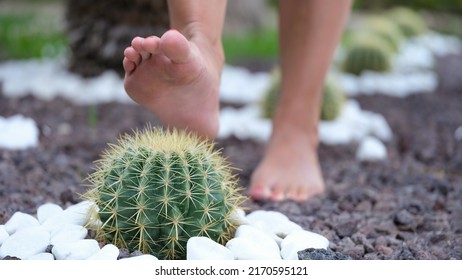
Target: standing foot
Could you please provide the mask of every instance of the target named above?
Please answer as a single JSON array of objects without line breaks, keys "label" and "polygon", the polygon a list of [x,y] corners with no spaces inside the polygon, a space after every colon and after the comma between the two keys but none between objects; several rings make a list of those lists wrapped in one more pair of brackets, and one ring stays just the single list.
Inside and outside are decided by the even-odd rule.
[{"label": "standing foot", "polygon": [[274,132],[266,150],[264,157],[252,175],[250,189],[250,196],[256,200],[268,200],[272,201],[293,200],[298,202],[302,202],[314,196],[323,192],[325,188],[317,155],[317,150],[316,145],[312,145],[313,141],[308,137],[295,130],[289,132],[290,128],[284,128],[285,131],[279,130]]}]

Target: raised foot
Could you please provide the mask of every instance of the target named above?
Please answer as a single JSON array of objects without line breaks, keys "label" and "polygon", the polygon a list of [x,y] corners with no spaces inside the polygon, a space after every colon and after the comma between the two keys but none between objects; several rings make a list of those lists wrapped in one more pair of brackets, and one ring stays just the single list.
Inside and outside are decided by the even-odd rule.
[{"label": "raised foot", "polygon": [[155,114],[166,126],[186,130],[197,133],[201,137],[213,139],[217,135],[219,123],[219,92],[220,78],[223,62],[211,46],[207,46],[207,40],[189,40],[176,30],[169,30],[161,38],[154,36],[144,38],[138,37],[134,38],[131,45],[124,52],[124,59],[123,64],[125,71],[124,87],[129,96],[135,101]]}]

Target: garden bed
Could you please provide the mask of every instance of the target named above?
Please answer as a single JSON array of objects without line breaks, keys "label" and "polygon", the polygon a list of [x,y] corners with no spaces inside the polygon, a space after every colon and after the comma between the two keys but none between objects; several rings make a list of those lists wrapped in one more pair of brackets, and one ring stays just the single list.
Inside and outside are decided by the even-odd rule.
[{"label": "garden bed", "polygon": [[[247,201],[245,205],[251,210],[278,210],[306,229],[322,234],[329,239],[331,249],[357,259],[462,259],[462,140],[456,137],[455,132],[462,124],[462,56],[454,55],[438,59],[437,69],[439,84],[436,92],[411,95],[401,98],[377,94],[370,96],[359,95],[354,97],[364,109],[383,114],[393,132],[393,139],[386,143],[388,154],[387,160],[378,162],[361,162],[354,160],[358,143],[330,146],[322,144],[319,151],[323,173],[326,180],[327,192],[304,203],[288,201],[280,203]],[[61,98],[44,101],[31,96],[13,98],[4,96],[0,90],[0,113],[5,117],[20,114],[35,120],[40,130],[40,142],[39,147],[16,151],[0,149],[0,224],[4,224],[16,211],[35,214],[38,206],[50,201],[65,207],[80,201],[79,193],[85,192],[85,178],[92,170],[94,162],[109,142],[113,142],[120,134],[144,127],[148,122],[154,125],[160,125],[153,115],[134,104],[112,103],[84,106],[75,104]],[[252,173],[264,151],[264,144],[251,140],[241,140],[233,136],[216,141],[218,146],[236,169],[242,186],[247,187]]]}]

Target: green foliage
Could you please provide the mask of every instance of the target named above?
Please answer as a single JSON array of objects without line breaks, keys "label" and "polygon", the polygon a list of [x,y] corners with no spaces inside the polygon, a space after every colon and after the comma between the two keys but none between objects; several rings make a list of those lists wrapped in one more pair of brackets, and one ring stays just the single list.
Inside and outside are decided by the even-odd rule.
[{"label": "green foliage", "polygon": [[372,34],[364,34],[364,36],[358,36],[355,38],[346,52],[342,67],[345,72],[356,75],[360,75],[362,72],[367,70],[379,72],[388,72],[391,68],[392,54],[386,41],[380,36]]},{"label": "green foliage", "polygon": [[[328,77],[324,85],[320,118],[321,120],[330,121],[336,119],[340,114],[343,108],[344,103],[346,99],[345,93],[341,89],[336,83],[336,80],[332,77]],[[263,98],[261,103],[262,117],[267,118],[272,118],[276,108],[280,93],[280,70],[277,66],[274,70],[273,68],[271,83]]]},{"label": "green foliage", "polygon": [[373,10],[390,8],[396,6],[404,6],[412,8],[418,10],[422,10],[422,9],[440,12],[449,12],[462,13],[462,0],[409,0],[405,1],[395,0],[355,0],[354,5],[354,9],[373,9]]},{"label": "green foliage", "polygon": [[0,13],[0,53],[4,58],[13,59],[20,59],[46,57],[52,57],[61,54],[66,48],[67,41],[65,35],[49,22],[46,21],[49,19],[40,18],[32,13],[15,13],[7,14]]},{"label": "green foliage", "polygon": [[256,32],[252,32],[223,36],[222,41],[226,59],[230,64],[240,59],[256,58],[273,59],[277,57],[279,51],[278,38],[278,31],[274,28],[269,28]]},{"label": "green foliage", "polygon": [[101,226],[97,228],[98,239],[115,244],[116,246],[153,254],[161,259],[185,259],[187,239],[194,236],[206,236],[220,243],[224,244],[233,234],[235,227],[232,222],[232,215],[244,199],[236,185],[236,181],[228,164],[218,151],[214,151],[211,143],[199,140],[194,135],[179,131],[166,132],[155,128],[148,128],[132,136],[126,135],[120,139],[118,145],[112,145],[103,154],[101,159],[96,162],[96,170],[89,179],[93,186],[83,197],[94,202],[97,206],[90,215],[93,221],[101,220]]},{"label": "green foliage", "polygon": [[90,105],[87,110],[87,122],[88,126],[92,129],[96,129],[97,128],[98,120],[98,109],[97,105]]}]

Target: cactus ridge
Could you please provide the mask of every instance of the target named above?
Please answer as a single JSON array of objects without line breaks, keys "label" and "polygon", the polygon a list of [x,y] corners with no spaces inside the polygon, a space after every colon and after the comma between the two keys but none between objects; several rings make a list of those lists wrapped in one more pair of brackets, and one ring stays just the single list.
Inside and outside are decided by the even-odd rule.
[{"label": "cactus ridge", "polygon": [[376,37],[368,40],[359,40],[353,44],[347,52],[345,59],[343,63],[343,69],[344,71],[352,74],[359,75],[366,70],[370,70],[380,72],[385,72],[391,70],[392,56],[388,49],[380,37]]},{"label": "cactus ridge", "polygon": [[232,235],[235,229],[232,220],[232,214],[244,200],[243,196],[238,192],[242,189],[236,187],[237,179],[231,172],[231,167],[221,155],[220,151],[213,150],[213,145],[184,132],[175,131],[165,132],[158,129],[148,128],[142,133],[136,132],[134,136],[125,136],[120,139],[118,145],[112,145],[102,154],[102,158],[95,163],[97,169],[89,178],[92,188],[83,196],[96,204],[91,214],[93,220],[100,220],[101,224],[97,229],[97,237],[116,246],[153,254],[160,258],[173,259],[185,259],[186,241],[193,236],[206,236],[220,243],[225,243]]}]

